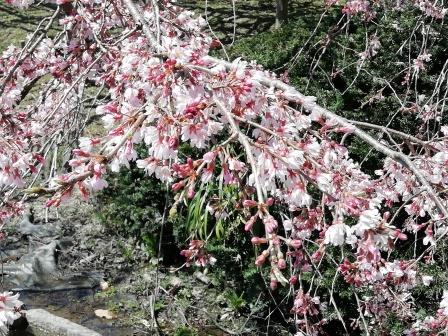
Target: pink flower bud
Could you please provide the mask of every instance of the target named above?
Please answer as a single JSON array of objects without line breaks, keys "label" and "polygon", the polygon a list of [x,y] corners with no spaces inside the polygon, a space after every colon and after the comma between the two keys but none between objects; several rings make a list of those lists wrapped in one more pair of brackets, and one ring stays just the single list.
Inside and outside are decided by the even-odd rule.
[{"label": "pink flower bud", "polygon": [[279,259],[278,264],[277,264],[279,269],[284,269],[286,268],[286,264],[285,259]]},{"label": "pink flower bud", "polygon": [[402,233],[400,230],[396,230],[395,233],[395,237],[396,237],[400,240],[407,240],[407,238],[406,234]]},{"label": "pink flower bud", "polygon": [[61,201],[61,199],[59,198],[52,198],[54,199],[50,199],[46,202],[45,206],[48,207],[54,206],[57,207],[60,205]]},{"label": "pink flower bud", "polygon": [[276,290],[278,283],[276,280],[271,280],[270,285],[270,287],[272,291]]},{"label": "pink flower bud", "polygon": [[80,149],[74,149],[73,152],[74,155],[77,156],[86,157],[90,157],[90,154]]},{"label": "pink flower bud", "polygon": [[257,217],[255,216],[253,216],[246,222],[245,227],[245,231],[250,231],[252,228],[255,222]]},{"label": "pink flower bud", "polygon": [[269,198],[266,200],[266,204],[269,206],[272,206],[274,203],[274,199],[273,198]]},{"label": "pink flower bud", "polygon": [[298,279],[296,275],[292,275],[289,280],[289,282],[291,285],[295,285]]},{"label": "pink flower bud", "polygon": [[243,206],[246,207],[257,207],[258,205],[258,203],[256,201],[252,200],[244,200],[243,202]]},{"label": "pink flower bud", "polygon": [[323,256],[322,251],[318,250],[317,251],[313,253],[311,257],[313,261],[315,261],[316,262],[321,260],[322,256]]},{"label": "pink flower bud", "polygon": [[83,198],[87,199],[89,195],[89,193],[87,189],[83,183],[79,182],[77,183],[79,184],[77,184]]},{"label": "pink flower bud", "polygon": [[194,167],[194,161],[190,158],[187,159],[187,164],[190,169],[193,169]]},{"label": "pink flower bud", "polygon": [[302,244],[300,240],[290,240],[286,243],[290,246],[294,248],[300,248]]},{"label": "pink flower bud", "polygon": [[260,266],[263,265],[266,259],[266,257],[263,254],[259,255],[256,259],[255,264],[256,266]]},{"label": "pink flower bud", "polygon": [[76,168],[74,167],[78,167],[84,163],[82,159],[73,159],[68,162],[68,163],[71,167]]},{"label": "pink flower bud", "polygon": [[251,240],[252,244],[257,245],[263,244],[267,243],[267,239],[266,238],[254,237]]},{"label": "pink flower bud", "polygon": [[258,245],[259,243],[260,238],[258,237],[252,237],[251,239],[251,243],[255,245]]},{"label": "pink flower bud", "polygon": [[41,155],[36,153],[32,155],[34,156],[33,157],[42,164],[45,164],[45,158]]},{"label": "pink flower bud", "polygon": [[170,137],[168,143],[169,148],[173,150],[176,150],[177,149],[179,144],[179,140],[178,139],[174,137]]},{"label": "pink flower bud", "polygon": [[177,191],[184,187],[185,183],[186,182],[182,181],[180,182],[174,183],[172,186],[172,190],[176,192]]},{"label": "pink flower bud", "polygon": [[270,214],[263,219],[264,226],[265,224],[266,232],[271,233],[273,233],[278,226],[278,224],[276,220]]},{"label": "pink flower bud", "polygon": [[188,197],[190,199],[192,199],[193,198],[195,194],[194,185],[191,185],[188,190],[187,198]]}]

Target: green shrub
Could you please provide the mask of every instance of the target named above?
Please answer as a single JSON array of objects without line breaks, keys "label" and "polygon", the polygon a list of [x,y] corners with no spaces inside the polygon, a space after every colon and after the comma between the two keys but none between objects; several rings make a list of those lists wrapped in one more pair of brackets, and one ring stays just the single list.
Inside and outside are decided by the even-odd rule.
[{"label": "green shrub", "polygon": [[197,336],[198,334],[196,330],[186,326],[182,326],[182,327],[177,328],[174,333],[174,336]]},{"label": "green shrub", "polygon": [[[148,176],[143,170],[136,167],[135,163],[131,163],[130,169],[123,169],[118,173],[112,173],[108,175],[107,179],[109,186],[98,195],[98,199],[99,209],[98,213],[101,221],[109,231],[115,235],[126,238],[133,237],[144,243],[147,249],[150,254],[155,254],[157,250],[157,244],[162,221],[162,215],[164,210],[166,198],[166,187],[156,179]],[[170,202],[172,198],[168,198]],[[127,256],[128,253],[123,253]]]}]

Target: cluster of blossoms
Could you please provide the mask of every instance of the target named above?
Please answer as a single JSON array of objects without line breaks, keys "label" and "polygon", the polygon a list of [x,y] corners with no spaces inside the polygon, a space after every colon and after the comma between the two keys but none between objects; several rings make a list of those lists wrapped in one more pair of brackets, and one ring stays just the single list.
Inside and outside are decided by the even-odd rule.
[{"label": "cluster of blossoms", "polygon": [[425,320],[417,320],[412,326],[409,330],[406,330],[406,335],[415,336],[424,334],[429,335],[440,335],[446,333],[448,326],[448,292],[444,291],[442,299],[440,306],[435,316],[428,316],[423,319]]},{"label": "cluster of blossoms", "polygon": [[212,265],[216,262],[215,258],[209,254],[207,252],[204,248],[204,242],[199,240],[192,240],[188,249],[186,250],[182,250],[181,253],[186,259],[188,264],[193,262],[197,266],[206,267],[204,266]]},{"label": "cluster of blossoms", "polygon": [[[444,136],[423,143],[418,139],[405,139],[424,149],[412,158],[377,141],[348,121],[317,105],[313,97],[304,96],[256,64],[237,59],[231,63],[210,57],[209,50],[217,44],[202,31],[205,21],[167,1],[139,8],[130,0],[99,1],[82,0],[78,1],[55,1],[60,6],[46,24],[57,20],[64,32],[49,40],[41,29],[29,37],[25,49],[9,48],[0,57],[0,185],[3,196],[0,211],[0,223],[21,210],[17,189],[28,185],[27,193],[50,194],[47,206],[57,206],[77,189],[86,197],[107,187],[105,173],[129,167],[132,161],[147,173],[170,185],[180,199],[191,200],[209,184],[238,186],[242,190],[238,205],[245,216],[244,229],[249,232],[263,230],[263,237],[253,236],[252,243],[261,249],[254,264],[270,267],[270,289],[275,290],[279,284],[291,286],[297,292],[291,313],[298,316],[297,328],[316,334],[325,322],[321,314],[324,304],[297,281],[302,273],[317,271],[330,250],[347,248],[354,253],[337,261],[337,271],[353,289],[374,289],[375,297],[362,297],[359,303],[361,315],[378,322],[386,319],[385,311],[406,307],[405,314],[415,316],[408,291],[418,285],[431,283],[427,275],[418,273],[419,255],[412,260],[394,260],[389,257],[396,243],[424,233],[422,244],[427,247],[421,257],[430,258],[432,249],[446,233],[448,176],[448,142]],[[374,177],[366,174],[350,156],[347,148],[334,139],[337,134],[358,136],[388,157]],[[56,163],[58,144],[78,135],[78,141],[68,160],[69,172],[60,175],[55,168],[42,187],[30,187],[45,162]],[[86,111],[85,102],[91,102],[104,126],[103,136],[81,137],[79,130],[86,123],[91,111]],[[204,241],[193,240],[183,254],[189,261],[203,266],[216,262],[206,251]],[[343,12],[350,14],[370,11],[369,1],[347,2]],[[364,58],[373,57],[381,44],[374,35]],[[226,219],[226,211],[218,206],[207,206],[217,219]],[[27,98],[31,86],[40,86],[39,95],[30,102]],[[185,155],[180,148],[183,142],[200,154]],[[146,147],[145,157],[138,157],[135,147],[142,144]],[[408,215],[404,225],[396,224],[399,211]],[[33,1],[8,1],[14,5],[24,8]],[[94,88],[99,89],[93,97],[86,97]],[[421,322],[418,328],[425,326],[434,322]]]},{"label": "cluster of blossoms", "polygon": [[20,294],[15,294],[15,295],[11,292],[4,292],[0,294],[0,331],[5,334],[9,329],[7,327],[13,323],[17,318],[21,317],[20,311],[22,304],[22,302],[18,300]]},{"label": "cluster of blossoms", "polygon": [[[376,9],[380,9],[382,7],[390,5],[388,4],[375,1],[365,0],[349,0],[343,5],[342,12],[351,16],[361,15],[364,20],[369,21],[374,19],[377,15]],[[432,2],[428,0],[416,0],[408,2],[399,0],[394,3],[395,5],[394,10],[403,11],[407,7],[411,6],[419,9],[426,17],[440,20],[444,18],[448,9],[440,6],[437,2]],[[326,5],[331,6],[340,2],[336,0],[326,0]]]}]

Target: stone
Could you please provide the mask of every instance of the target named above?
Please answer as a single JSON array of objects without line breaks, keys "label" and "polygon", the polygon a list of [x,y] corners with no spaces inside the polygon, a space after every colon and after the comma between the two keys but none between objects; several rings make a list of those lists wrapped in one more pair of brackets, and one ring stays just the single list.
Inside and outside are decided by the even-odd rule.
[{"label": "stone", "polygon": [[203,297],[204,293],[204,292],[203,288],[194,287],[192,290],[192,295],[197,299]]},{"label": "stone", "polygon": [[101,336],[101,334],[61,317],[55,315],[43,309],[31,309],[26,312],[26,317],[29,324],[29,331],[36,336]]},{"label": "stone", "polygon": [[97,317],[104,318],[108,320],[114,319],[118,317],[115,314],[109,310],[102,309],[98,309],[94,311],[94,312]]},{"label": "stone", "polygon": [[194,277],[201,282],[207,285],[209,285],[211,282],[210,278],[202,272],[197,271],[194,273]]},{"label": "stone", "polygon": [[25,236],[46,237],[52,237],[60,235],[60,230],[55,227],[51,225],[47,225],[35,224],[31,222],[30,218],[30,214],[25,214],[22,220],[18,226],[18,232]]},{"label": "stone", "polygon": [[19,260],[7,264],[3,266],[3,270],[7,286],[15,291],[32,290],[36,290],[49,291],[88,288],[92,288],[98,285],[103,278],[102,272],[84,272],[72,274],[65,274],[62,276],[57,266],[57,259],[58,241],[54,241],[49,244],[43,245],[22,256]]},{"label": "stone", "polygon": [[174,276],[170,278],[170,284],[171,286],[176,288],[179,287],[183,286],[183,282],[179,277],[175,276]]},{"label": "stone", "polygon": [[16,287],[21,288],[31,288],[43,282],[43,278],[53,277],[57,270],[56,263],[56,251],[57,241],[54,241],[49,244],[41,246],[35,250],[23,256],[16,262],[8,264],[3,266],[3,271],[6,276],[7,282]]}]

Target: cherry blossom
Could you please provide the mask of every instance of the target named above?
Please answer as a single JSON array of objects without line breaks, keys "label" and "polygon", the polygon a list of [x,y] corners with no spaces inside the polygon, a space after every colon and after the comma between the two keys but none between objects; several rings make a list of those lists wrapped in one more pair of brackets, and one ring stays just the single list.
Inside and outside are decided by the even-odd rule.
[{"label": "cherry blossom", "polygon": [[[423,330],[442,330],[447,326],[446,293],[435,316],[419,320],[413,308],[411,290],[419,284],[431,286],[433,277],[420,274],[420,265],[434,257],[435,249],[446,235],[448,175],[446,171],[448,156],[447,125],[442,125],[441,110],[436,103],[419,96],[412,107],[402,106],[416,116],[415,120],[425,136],[419,137],[381,126],[346,119],[321,106],[315,97],[306,96],[254,62],[237,59],[231,62],[211,57],[209,52],[216,42],[204,32],[204,20],[168,1],[159,1],[160,7],[126,0],[84,1],[56,1],[59,7],[47,23],[58,25],[66,34],[51,39],[43,28],[27,38],[28,48],[9,47],[0,57],[0,185],[2,191],[0,223],[3,228],[10,217],[20,213],[28,195],[47,195],[47,206],[56,206],[78,191],[86,197],[107,187],[106,173],[127,168],[132,164],[169,185],[176,198],[176,205],[188,204],[205,186],[231,186],[239,190],[236,210],[241,215],[241,230],[254,235],[251,241],[258,249],[253,263],[262,271],[267,269],[270,290],[289,285],[294,295],[291,312],[296,318],[297,330],[319,335],[326,303],[311,288],[319,278],[319,266],[330,263],[337,268],[335,276],[346,282],[356,300],[361,320],[368,318],[371,324],[385,321],[389,310],[411,319],[410,334]],[[384,156],[375,173],[370,176],[351,155],[343,140],[349,136],[359,139]],[[189,246],[181,251],[187,263],[208,268],[218,261],[207,252],[207,240],[193,237]],[[352,0],[341,7],[342,15],[347,18],[359,15],[366,21],[372,21],[387,5],[376,2]],[[405,82],[422,75],[432,61],[430,50],[423,49],[417,54],[403,58],[408,65]],[[380,35],[366,35],[366,47],[355,52],[360,59],[356,66],[375,58],[381,47]],[[441,20],[446,11],[427,1],[410,3],[433,21]],[[395,246],[418,236],[423,239],[412,240],[420,254],[411,257],[393,256]],[[217,220],[228,219],[230,211],[215,206],[210,195],[205,195],[204,208]],[[91,115],[102,121],[103,132],[90,137],[84,130]],[[17,317],[12,304],[7,304],[1,320],[6,323]],[[392,139],[378,140],[362,128],[390,133]],[[23,103],[31,84],[38,92],[31,104]],[[68,166],[58,167],[61,148],[67,148]],[[11,5],[26,9],[33,1],[11,1]],[[306,285],[301,274],[316,273]],[[93,98],[86,96],[86,87],[97,90]],[[190,146],[191,153],[184,152],[181,145]],[[359,329],[369,329],[359,320]],[[143,154],[137,154],[137,147],[143,147]]]},{"label": "cherry blossom", "polygon": [[22,305],[22,302],[18,300],[20,294],[14,294],[11,292],[4,292],[0,294],[0,329],[4,332],[8,331],[7,327],[11,325],[15,320],[21,316],[20,312],[19,312]]},{"label": "cherry blossom", "polygon": [[353,236],[351,229],[348,225],[341,223],[331,225],[326,231],[325,234],[325,244],[331,244],[337,246],[343,245],[346,243],[352,243],[356,242],[356,237]]}]

